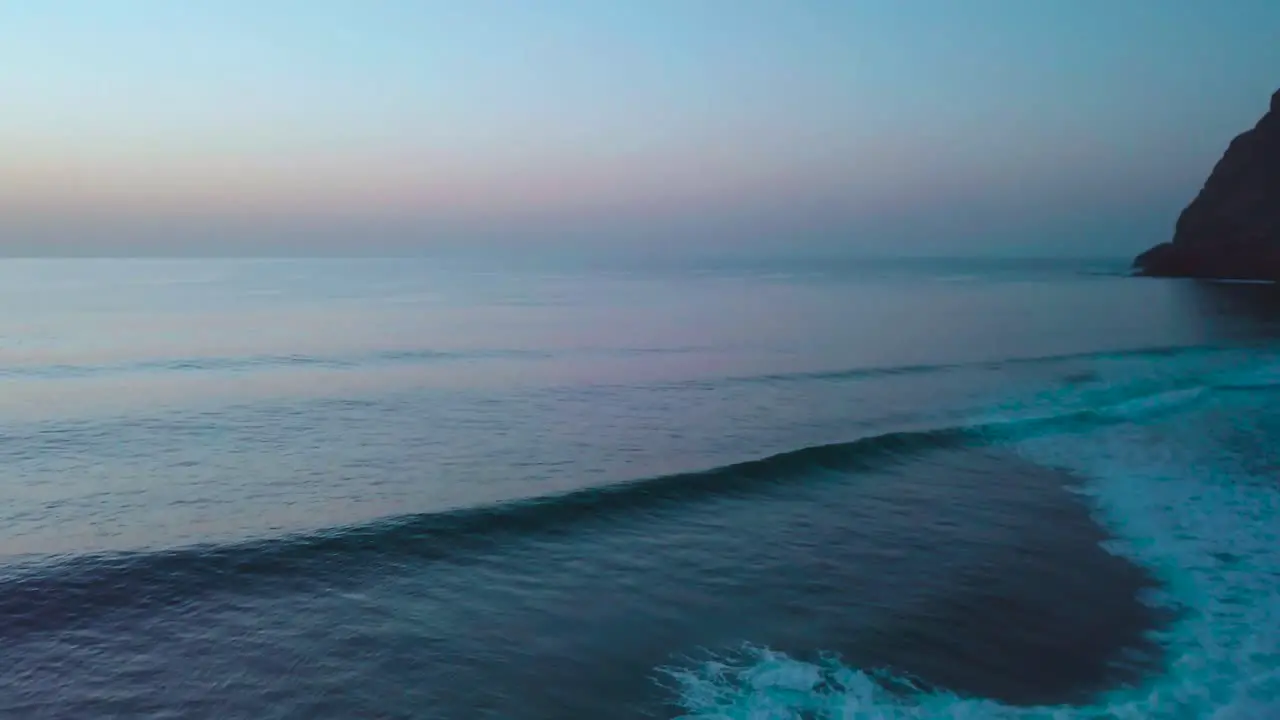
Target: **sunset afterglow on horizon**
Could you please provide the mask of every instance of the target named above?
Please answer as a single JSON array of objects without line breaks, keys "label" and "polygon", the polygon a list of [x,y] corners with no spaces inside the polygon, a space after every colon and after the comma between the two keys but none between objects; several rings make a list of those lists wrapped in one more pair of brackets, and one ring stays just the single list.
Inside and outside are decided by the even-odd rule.
[{"label": "sunset afterglow on horizon", "polygon": [[[393,220],[406,229],[401,245],[430,244],[412,232],[415,223],[445,225],[464,242],[469,232],[546,235],[612,216],[671,232],[688,218],[768,217],[785,230],[792,217],[864,235],[905,218],[942,223],[965,203],[1055,218],[1133,204],[1145,219],[1184,204],[1229,137],[1264,108],[1280,64],[1280,5],[1257,1],[1235,3],[1229,12],[1192,0],[1034,4],[1008,1],[892,3],[675,1],[610,3],[581,0],[447,2],[369,1],[168,3],[157,0],[53,0],[0,6],[0,92],[6,99],[0,123],[0,248],[32,250],[50,227],[63,236],[83,228],[86,252],[94,252],[93,232],[120,223],[179,217],[196,222],[324,222],[325,218]],[[177,232],[174,248],[199,251]]]}]

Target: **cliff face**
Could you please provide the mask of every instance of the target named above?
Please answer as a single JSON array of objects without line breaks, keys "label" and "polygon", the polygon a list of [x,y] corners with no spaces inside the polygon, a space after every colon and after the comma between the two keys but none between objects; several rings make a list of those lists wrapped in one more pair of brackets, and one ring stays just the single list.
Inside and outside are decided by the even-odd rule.
[{"label": "cliff face", "polygon": [[1270,109],[1254,128],[1239,135],[1231,143],[1197,196],[1179,217],[1172,242],[1159,245],[1138,256],[1134,263],[1137,273],[1148,276],[1247,279],[1280,281],[1280,90],[1271,97]]}]

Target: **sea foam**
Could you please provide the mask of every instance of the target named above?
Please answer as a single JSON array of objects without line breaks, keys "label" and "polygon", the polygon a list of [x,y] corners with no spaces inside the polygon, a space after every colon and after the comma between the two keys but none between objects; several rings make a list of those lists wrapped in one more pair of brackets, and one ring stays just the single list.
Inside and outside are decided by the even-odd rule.
[{"label": "sea foam", "polygon": [[1105,718],[1249,720],[1280,717],[1280,487],[1224,449],[1223,437],[1205,431],[1215,421],[1267,412],[1266,403],[1254,396],[1229,404],[1243,394],[1214,392],[1209,388],[1180,389],[1097,408],[1100,423],[1091,429],[1011,438],[1008,447],[1035,462],[1068,470],[1085,480],[1080,488],[1099,522],[1116,538],[1106,548],[1150,570],[1164,588],[1143,600],[1174,611],[1175,621],[1153,634],[1165,653],[1162,669],[1140,686],[1117,688],[1082,706],[1015,707],[980,698],[965,698],[902,678],[845,666],[835,659],[810,664],[763,648],[751,648],[737,658],[667,669],[686,719],[753,720],[801,718],[872,719],[927,718],[1097,720]]}]

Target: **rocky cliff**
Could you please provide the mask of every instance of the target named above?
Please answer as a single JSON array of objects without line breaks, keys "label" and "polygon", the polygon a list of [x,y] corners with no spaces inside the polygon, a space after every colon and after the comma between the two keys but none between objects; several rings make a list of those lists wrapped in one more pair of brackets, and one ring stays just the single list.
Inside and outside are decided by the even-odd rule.
[{"label": "rocky cliff", "polygon": [[1196,197],[1178,218],[1172,242],[1163,243],[1138,256],[1133,264],[1139,274],[1152,276],[1267,280],[1280,281],[1280,90],[1271,97],[1270,109],[1253,129],[1245,131],[1233,140]]}]

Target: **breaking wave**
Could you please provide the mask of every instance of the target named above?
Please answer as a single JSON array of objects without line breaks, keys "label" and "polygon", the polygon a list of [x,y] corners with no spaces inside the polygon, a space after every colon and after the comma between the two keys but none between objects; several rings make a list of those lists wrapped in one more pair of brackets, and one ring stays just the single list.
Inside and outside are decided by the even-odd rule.
[{"label": "breaking wave", "polygon": [[1135,394],[1114,392],[1074,404],[1056,401],[1046,407],[1009,411],[966,425],[909,428],[843,443],[809,447],[760,459],[694,472],[648,478],[498,504],[390,518],[372,523],[237,543],[196,545],[156,551],[102,553],[39,559],[0,568],[0,635],[51,629],[117,609],[143,609],[170,605],[226,588],[278,587],[282,584],[350,582],[365,572],[377,572],[402,563],[463,558],[519,537],[558,531],[578,523],[640,512],[656,512],[702,498],[763,491],[771,487],[844,478],[939,449],[1025,441],[1034,438],[1129,422],[1134,418],[1175,410],[1204,396],[1212,384]]},{"label": "breaking wave", "polygon": [[1209,382],[1119,400],[1104,406],[1064,411],[1067,417],[1112,421],[1056,428],[1069,432],[1004,434],[1001,444],[1037,463],[1061,468],[1086,479],[1079,491],[1089,499],[1098,520],[1118,539],[1105,548],[1150,570],[1163,589],[1142,601],[1173,611],[1175,621],[1152,634],[1166,658],[1161,671],[1140,686],[1116,688],[1089,705],[1026,707],[959,695],[885,671],[848,667],[833,657],[810,663],[765,648],[751,647],[733,657],[661,669],[662,683],[673,690],[685,719],[866,719],[944,718],[1046,720],[1122,718],[1212,718],[1238,720],[1280,717],[1280,490],[1266,469],[1243,467],[1224,452],[1218,439],[1205,437],[1204,428],[1225,417],[1266,414],[1265,395],[1229,391],[1275,389],[1274,367],[1221,376]]}]

